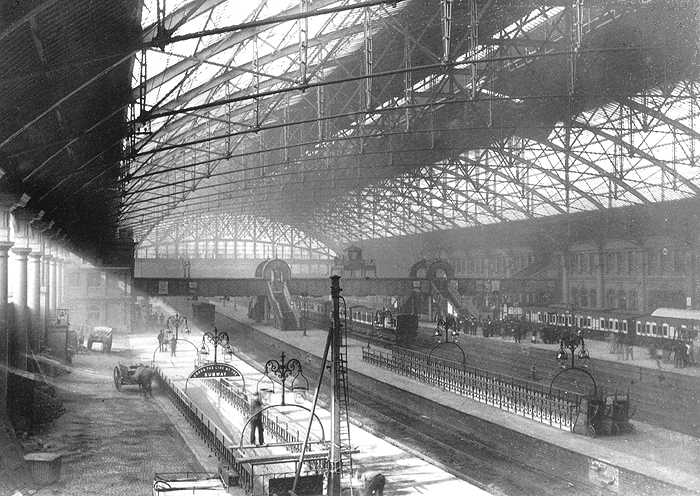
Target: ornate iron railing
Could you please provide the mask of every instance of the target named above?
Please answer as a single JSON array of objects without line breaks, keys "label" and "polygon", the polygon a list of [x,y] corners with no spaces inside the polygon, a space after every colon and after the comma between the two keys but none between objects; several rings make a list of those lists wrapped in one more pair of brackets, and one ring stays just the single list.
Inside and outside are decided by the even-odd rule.
[{"label": "ornate iron railing", "polygon": [[199,434],[216,455],[219,461],[226,464],[238,473],[239,485],[249,494],[253,492],[255,478],[252,467],[239,463],[229,447],[235,443],[189,399],[185,395],[183,391],[178,387],[158,369],[158,380],[162,389],[188,422]]},{"label": "ornate iron railing", "polygon": [[[275,475],[264,471],[255,473],[255,465],[246,463],[239,463],[230,447],[237,445],[239,441],[234,441],[187,397],[182,390],[163,374],[161,370],[157,368],[159,385],[189,423],[217,456],[218,460],[237,472],[240,486],[245,490],[246,494],[261,493],[268,483],[267,479]],[[276,416],[263,415],[263,421],[267,433],[283,443],[290,443],[288,450],[295,452],[301,451],[301,436],[299,431],[293,431],[287,422]],[[245,415],[250,411],[248,401],[245,395],[229,384],[219,380],[210,379],[204,382],[211,387],[234,407]],[[325,460],[312,460],[313,470],[317,473],[322,473],[326,469]]]},{"label": "ornate iron railing", "polygon": [[[302,436],[299,430],[292,430],[288,422],[278,416],[272,416],[263,412],[263,423],[266,434],[271,435],[280,443],[290,443],[287,449],[291,451],[301,451],[300,447]],[[203,382],[209,387],[216,392],[218,396],[232,405],[236,410],[240,411],[245,419],[249,415],[250,407],[247,397],[244,393],[227,382],[219,379],[208,379]]]},{"label": "ornate iron railing", "polygon": [[511,377],[496,374],[448,360],[434,358],[424,353],[398,348],[387,351],[363,347],[362,358],[366,362],[469,398],[563,430],[573,431],[581,409],[583,395],[557,389],[553,389],[551,393],[542,385]]}]

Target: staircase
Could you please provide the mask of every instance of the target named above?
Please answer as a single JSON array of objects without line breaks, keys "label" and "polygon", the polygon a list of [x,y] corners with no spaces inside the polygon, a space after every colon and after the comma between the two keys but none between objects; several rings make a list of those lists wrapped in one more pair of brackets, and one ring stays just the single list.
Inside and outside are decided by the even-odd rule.
[{"label": "staircase", "polygon": [[457,290],[452,285],[448,283],[447,288],[447,292],[449,300],[458,310],[458,314],[466,317],[470,316],[478,317],[479,313],[476,307],[470,299],[459,294]]},{"label": "staircase", "polygon": [[443,314],[446,309],[446,302],[449,301],[456,310],[458,316],[468,317],[473,316],[478,317],[478,311],[471,301],[463,301],[461,296],[455,288],[447,281],[445,295],[431,280],[431,295],[441,310]]},{"label": "staircase", "polygon": [[276,281],[268,283],[268,290],[273,309],[278,318],[281,330],[286,331],[299,330],[299,321],[290,301],[287,296],[289,294],[286,290],[286,283]]}]

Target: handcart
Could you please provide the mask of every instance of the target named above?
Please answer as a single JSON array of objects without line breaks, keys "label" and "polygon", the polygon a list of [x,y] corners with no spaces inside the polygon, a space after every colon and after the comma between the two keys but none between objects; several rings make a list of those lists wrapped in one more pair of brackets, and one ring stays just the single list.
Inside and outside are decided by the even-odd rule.
[{"label": "handcart", "polygon": [[623,433],[628,433],[632,431],[632,425],[629,421],[636,410],[631,411],[630,404],[629,395],[623,398],[616,393],[605,396],[605,416],[603,422],[603,430],[605,434],[616,435]]},{"label": "handcart", "polygon": [[594,437],[598,435],[616,435],[631,432],[632,426],[629,421],[635,411],[631,409],[630,404],[629,393],[625,398],[616,393],[604,396],[592,395],[588,397],[586,411],[586,434],[590,437]]},{"label": "handcart", "polygon": [[586,408],[586,436],[593,437],[603,432],[603,421],[605,413],[605,404],[603,399],[596,395],[589,395]]}]

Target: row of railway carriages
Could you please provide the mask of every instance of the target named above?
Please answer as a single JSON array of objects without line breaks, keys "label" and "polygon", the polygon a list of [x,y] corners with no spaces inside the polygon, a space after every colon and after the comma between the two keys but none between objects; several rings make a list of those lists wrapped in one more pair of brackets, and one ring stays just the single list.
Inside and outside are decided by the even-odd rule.
[{"label": "row of railway carriages", "polygon": [[[647,347],[653,350],[672,350],[676,347],[685,346],[692,350],[696,347],[700,326],[700,310],[668,308],[660,308],[648,314],[634,313],[622,310],[572,309],[560,304],[544,307],[522,307],[517,315],[506,316],[499,322],[505,325],[521,325],[525,332],[534,330],[545,336],[551,333],[553,343],[559,340],[555,337],[569,329],[581,330],[586,337],[590,339],[618,342],[628,339],[637,346]],[[387,340],[397,333],[397,316],[385,308],[376,308],[364,305],[354,305],[350,303],[347,308],[341,308],[341,319],[346,319],[352,331],[386,335]],[[331,302],[323,298],[307,298],[295,300],[301,314],[305,320],[325,329],[330,324]],[[482,322],[482,327],[486,327],[486,322]]]}]

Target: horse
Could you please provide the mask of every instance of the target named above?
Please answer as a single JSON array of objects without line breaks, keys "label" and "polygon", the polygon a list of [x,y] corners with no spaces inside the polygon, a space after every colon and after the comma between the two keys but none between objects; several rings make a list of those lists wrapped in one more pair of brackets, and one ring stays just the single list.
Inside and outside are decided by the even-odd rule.
[{"label": "horse", "polygon": [[139,387],[139,391],[145,395],[149,392],[152,396],[152,381],[155,374],[155,371],[149,367],[144,365],[139,365],[135,371],[133,376],[137,383]]}]

